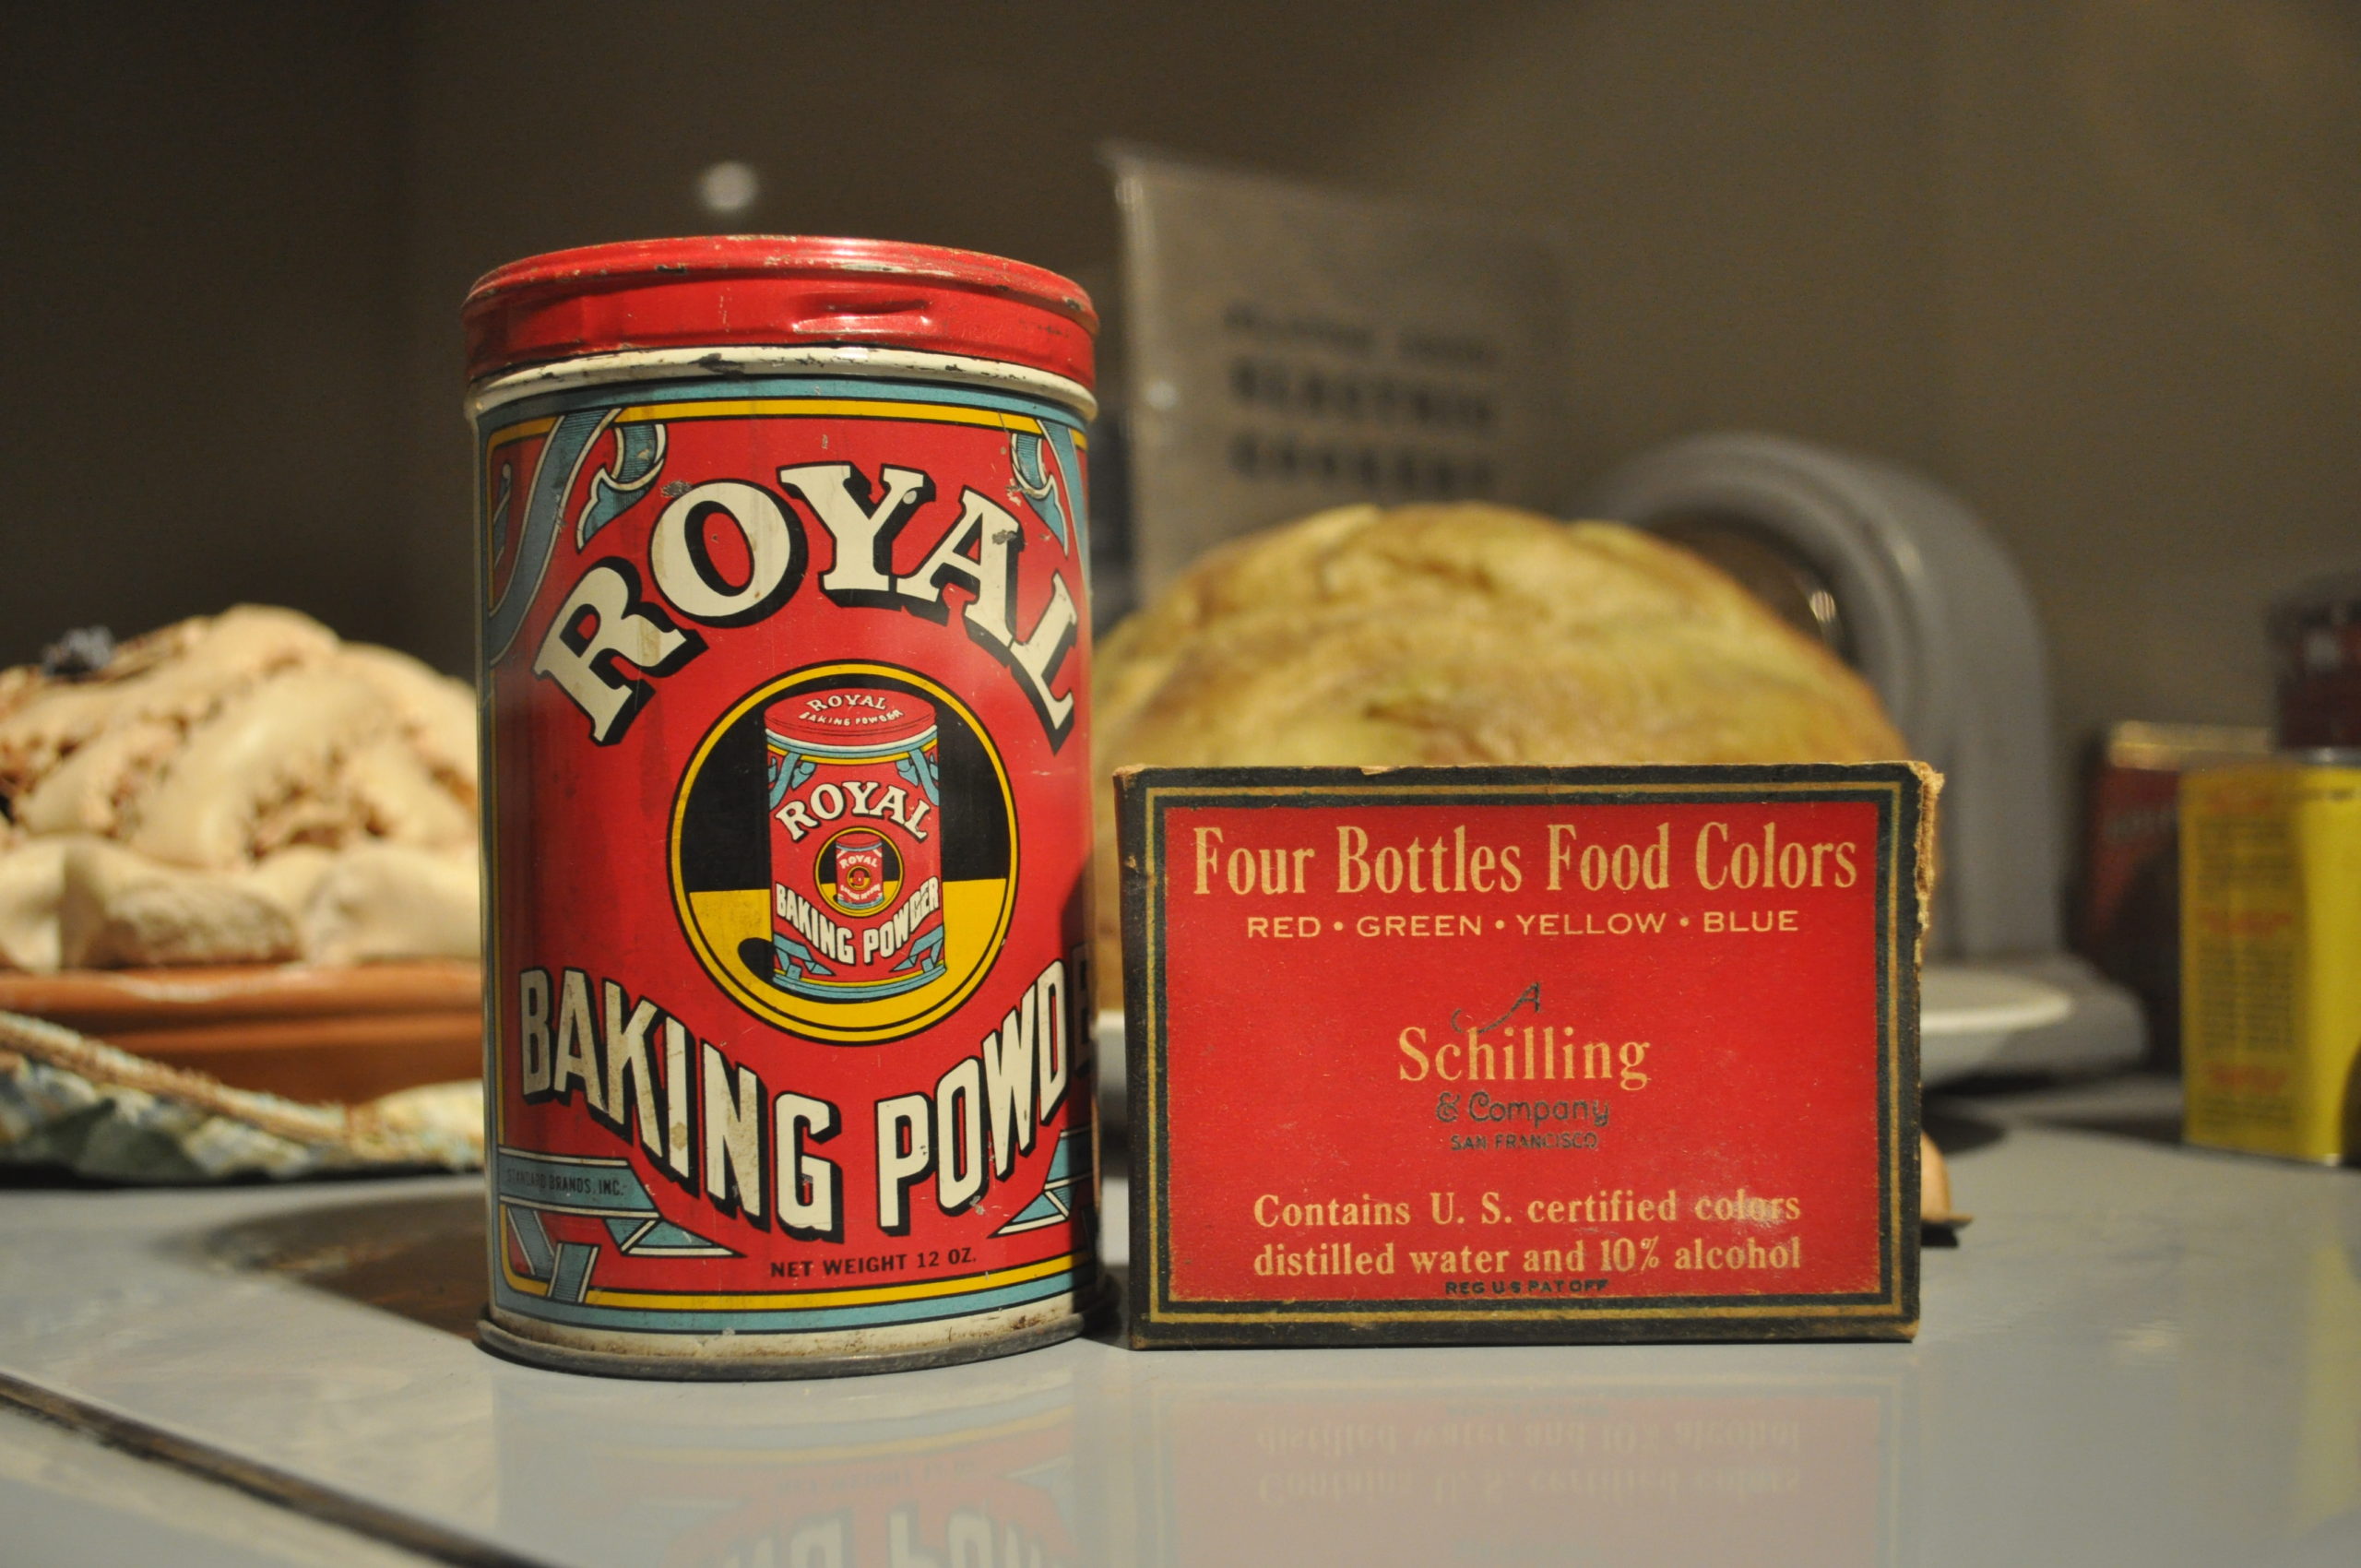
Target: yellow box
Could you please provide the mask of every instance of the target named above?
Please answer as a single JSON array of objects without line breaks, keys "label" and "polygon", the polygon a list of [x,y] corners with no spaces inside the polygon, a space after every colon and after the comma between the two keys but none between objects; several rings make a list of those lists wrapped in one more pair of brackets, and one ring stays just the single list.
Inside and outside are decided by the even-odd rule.
[{"label": "yellow box", "polygon": [[2181,784],[2182,989],[2186,1136],[2190,1143],[2325,1163],[2361,1154],[2361,1083],[2355,1073],[2361,1048],[2361,767],[2281,761],[2193,772]]}]

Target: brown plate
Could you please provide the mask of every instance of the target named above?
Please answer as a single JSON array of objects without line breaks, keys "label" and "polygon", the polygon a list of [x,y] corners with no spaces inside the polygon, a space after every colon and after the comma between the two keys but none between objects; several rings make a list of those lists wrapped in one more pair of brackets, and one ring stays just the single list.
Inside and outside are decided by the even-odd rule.
[{"label": "brown plate", "polygon": [[424,960],[357,966],[239,966],[70,971],[51,975],[0,973],[0,1009],[42,1018],[158,1062],[209,1075],[225,1084],[314,1102],[358,1103],[418,1085],[481,1075],[481,987],[480,966],[469,961]]}]

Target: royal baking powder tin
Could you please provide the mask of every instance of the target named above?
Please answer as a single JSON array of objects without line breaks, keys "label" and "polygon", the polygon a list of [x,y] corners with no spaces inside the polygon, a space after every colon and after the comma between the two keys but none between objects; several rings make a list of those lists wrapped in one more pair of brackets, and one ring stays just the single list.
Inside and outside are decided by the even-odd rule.
[{"label": "royal baking powder tin", "polygon": [[979,1359],[1072,1336],[1105,1295],[1095,1254],[1096,1153],[1089,1033],[1086,438],[1095,318],[1081,290],[1043,270],[970,253],[865,241],[742,236],[605,245],[513,263],[478,282],[466,306],[481,521],[491,1299],[481,1337],[500,1353],[572,1370],[676,1378],[831,1375]]}]

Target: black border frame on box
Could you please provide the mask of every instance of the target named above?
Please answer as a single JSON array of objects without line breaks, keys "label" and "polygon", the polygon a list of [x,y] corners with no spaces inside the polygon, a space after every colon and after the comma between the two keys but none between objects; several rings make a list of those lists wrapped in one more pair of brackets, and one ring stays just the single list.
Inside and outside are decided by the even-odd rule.
[{"label": "black border frame on box", "polygon": [[[1692,1340],[1910,1339],[1919,1316],[1919,1008],[1920,877],[1930,842],[1935,776],[1921,764],[1588,766],[1124,768],[1117,776],[1131,1169],[1130,1342],[1135,1348],[1401,1344],[1596,1343]],[[1170,1289],[1165,954],[1162,909],[1165,815],[1173,806],[1299,807],[1530,804],[1546,799],[1597,806],[1784,800],[1869,802],[1878,807],[1877,902],[1880,1289],[1868,1293],[1724,1296],[1418,1299],[1394,1301],[1175,1301]]]}]

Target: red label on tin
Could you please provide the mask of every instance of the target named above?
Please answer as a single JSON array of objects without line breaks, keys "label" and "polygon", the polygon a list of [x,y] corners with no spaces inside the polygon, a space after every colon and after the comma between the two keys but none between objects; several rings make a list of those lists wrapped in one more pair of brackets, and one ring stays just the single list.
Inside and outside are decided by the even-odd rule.
[{"label": "red label on tin", "polygon": [[488,802],[496,1200],[502,1218],[493,1304],[505,1318],[623,1334],[911,1336],[949,1319],[1065,1305],[1089,1280],[1093,1183],[1083,902],[1088,842],[1082,431],[1062,407],[997,391],[799,377],[593,386],[510,403],[481,418],[487,557]]},{"label": "red label on tin", "polygon": [[1126,786],[1137,807],[1133,997],[1153,1002],[1134,1025],[1133,1086],[1150,1142],[1133,1242],[1148,1332],[1240,1343],[1394,1323],[1405,1338],[1620,1333],[1628,1337],[1695,1321],[1826,1319],[1822,1332],[1876,1332],[1903,1319],[1905,1169],[1915,1172],[1915,885],[1908,864],[1919,786],[1906,768],[1865,769],[1411,770],[1370,778],[1325,770],[1145,771]]}]

